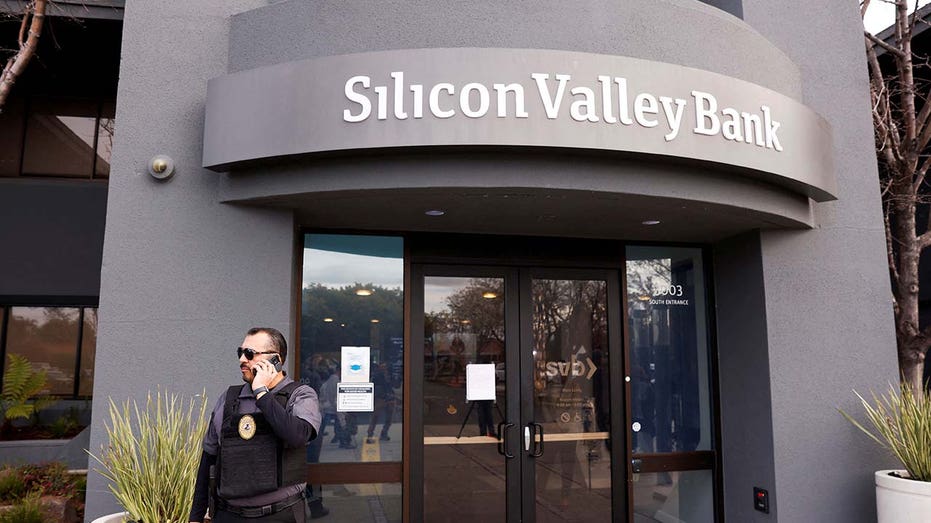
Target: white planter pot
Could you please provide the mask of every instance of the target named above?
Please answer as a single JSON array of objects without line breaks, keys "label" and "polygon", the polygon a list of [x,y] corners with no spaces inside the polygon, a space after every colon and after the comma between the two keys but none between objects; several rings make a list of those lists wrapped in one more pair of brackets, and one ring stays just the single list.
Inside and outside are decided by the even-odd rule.
[{"label": "white planter pot", "polygon": [[124,518],[129,516],[129,512],[123,512],[102,516],[92,521],[91,523],[124,523]]},{"label": "white planter pot", "polygon": [[877,523],[931,523],[931,482],[925,482],[906,479],[888,475],[892,472],[896,472],[902,475],[907,475],[905,471],[882,470],[875,473],[877,512]]}]

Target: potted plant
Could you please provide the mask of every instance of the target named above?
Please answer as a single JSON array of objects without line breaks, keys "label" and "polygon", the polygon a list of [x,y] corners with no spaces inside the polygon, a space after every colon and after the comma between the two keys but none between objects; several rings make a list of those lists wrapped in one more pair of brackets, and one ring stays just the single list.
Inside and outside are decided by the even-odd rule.
[{"label": "potted plant", "polygon": [[206,396],[202,393],[185,404],[178,395],[159,392],[147,394],[146,406],[141,411],[136,402],[125,401],[120,408],[111,399],[109,409],[110,423],[105,426],[110,444],[101,447],[99,455],[90,454],[103,467],[96,470],[109,481],[109,489],[126,512],[102,517],[96,521],[102,523],[129,521],[140,523],[188,521],[201,452],[201,441],[208,425]]},{"label": "potted plant", "polygon": [[908,383],[903,383],[898,387],[892,385],[886,394],[877,396],[874,392],[872,403],[854,391],[864,407],[869,428],[841,410],[843,416],[882,447],[890,451],[904,466],[905,470],[883,470],[875,472],[877,515],[878,523],[894,523],[927,522],[931,509],[931,397],[927,394],[917,394]]}]

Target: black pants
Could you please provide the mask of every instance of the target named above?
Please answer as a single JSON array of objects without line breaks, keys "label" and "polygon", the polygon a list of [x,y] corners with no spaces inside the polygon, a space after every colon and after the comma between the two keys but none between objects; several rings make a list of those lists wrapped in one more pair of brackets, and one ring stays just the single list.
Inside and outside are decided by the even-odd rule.
[{"label": "black pants", "polygon": [[247,518],[227,512],[219,509],[212,520],[213,523],[256,523],[260,522],[275,523],[305,523],[306,519],[305,510],[306,501],[302,499],[296,504],[277,513],[262,517],[252,518]]}]

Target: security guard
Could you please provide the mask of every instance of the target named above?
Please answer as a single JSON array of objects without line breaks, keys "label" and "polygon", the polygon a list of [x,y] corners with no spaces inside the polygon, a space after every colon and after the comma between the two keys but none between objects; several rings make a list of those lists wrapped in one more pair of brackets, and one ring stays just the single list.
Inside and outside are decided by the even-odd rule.
[{"label": "security guard", "polygon": [[[309,387],[295,383],[281,368],[287,356],[287,344],[282,334],[273,328],[254,328],[249,330],[241,346],[237,348],[242,378],[247,384],[234,386],[218,399],[203,441],[203,449],[190,517],[191,522],[202,522],[211,496],[216,505],[212,509],[214,523],[241,523],[264,522],[305,523],[305,446],[316,437],[321,418],[316,393]],[[215,492],[208,492],[212,467],[215,471]]]}]

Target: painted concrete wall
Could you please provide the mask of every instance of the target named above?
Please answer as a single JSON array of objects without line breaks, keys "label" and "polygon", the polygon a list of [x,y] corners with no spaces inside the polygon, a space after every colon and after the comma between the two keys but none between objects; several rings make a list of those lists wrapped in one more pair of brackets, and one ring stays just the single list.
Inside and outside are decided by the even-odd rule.
[{"label": "painted concrete wall", "polygon": [[[762,232],[760,242],[765,293],[771,388],[775,475],[775,496],[781,521],[875,521],[872,471],[895,464],[837,414],[836,407],[859,413],[851,390],[881,389],[896,378],[896,359],[891,300],[872,133],[862,35],[856,3],[838,0],[824,2],[745,0],[744,19],[784,51],[800,67],[804,102],[825,117],[834,128],[835,166],[840,189],[838,201],[814,206],[820,228],[805,232]],[[732,494],[747,499],[753,494],[749,490]]]},{"label": "painted concrete wall", "polygon": [[[265,8],[243,13],[233,18],[230,45],[230,73],[305,58],[395,49],[438,47],[486,47],[551,49],[621,55],[694,67],[753,82],[793,97],[800,93],[798,69],[787,56],[746,23],[720,9],[692,0],[597,0],[581,3],[539,0],[531,4],[485,0],[473,2],[412,2],[401,0],[363,0],[350,3],[296,0],[275,2]],[[708,46],[710,34],[723,45]]]},{"label": "painted concrete wall", "polygon": [[3,253],[0,257],[0,296],[28,296],[32,302],[41,304],[45,296],[60,298],[56,303],[66,303],[69,297],[97,298],[99,290],[107,199],[107,184],[81,181],[43,180],[0,180],[0,243],[3,247]]},{"label": "painted concrete wall", "polygon": [[[165,1],[129,2],[125,15],[118,111],[119,131],[113,152],[101,283],[98,337],[91,450],[104,443],[107,399],[144,398],[146,392],[159,386],[188,395],[206,389],[211,405],[225,386],[240,381],[235,351],[248,327],[261,323],[289,332],[291,317],[293,221],[288,211],[239,208],[217,201],[217,174],[200,169],[204,95],[208,79],[226,72],[229,15],[265,4],[256,0],[183,2]],[[89,474],[86,520],[118,510],[99,474]],[[158,153],[173,157],[177,172],[171,180],[160,184],[146,173],[147,162]]]}]

